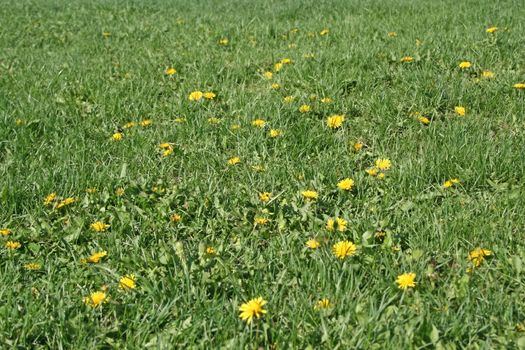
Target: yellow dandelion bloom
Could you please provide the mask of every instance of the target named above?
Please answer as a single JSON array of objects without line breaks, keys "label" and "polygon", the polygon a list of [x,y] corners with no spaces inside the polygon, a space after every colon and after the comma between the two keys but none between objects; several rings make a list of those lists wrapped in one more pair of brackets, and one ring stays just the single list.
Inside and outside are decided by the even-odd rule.
[{"label": "yellow dandelion bloom", "polygon": [[521,90],[525,89],[525,83],[517,83],[512,86],[516,89]]},{"label": "yellow dandelion bloom", "polygon": [[239,124],[232,124],[230,127],[231,130],[233,131],[237,130],[241,128],[241,125]]},{"label": "yellow dandelion bloom", "polygon": [[176,69],[172,67],[165,69],[165,74],[169,76],[171,76],[177,73]]},{"label": "yellow dandelion bloom", "polygon": [[367,174],[374,177],[378,175],[379,172],[377,168],[369,168],[365,170]]},{"label": "yellow dandelion bloom", "polygon": [[168,157],[169,155],[173,153],[173,149],[172,148],[168,148],[170,149],[167,149],[162,152],[162,156],[164,157]]},{"label": "yellow dandelion bloom", "polygon": [[208,118],[208,123],[214,125],[219,124],[221,121],[221,119],[216,117],[212,117]]},{"label": "yellow dandelion bloom", "polygon": [[352,189],[354,185],[354,180],[350,178],[345,178],[337,183],[337,186],[339,189],[348,191],[352,190]]},{"label": "yellow dandelion bloom", "polygon": [[166,142],[159,144],[159,148],[164,149],[168,149],[172,148],[171,144]]},{"label": "yellow dandelion bloom", "polygon": [[325,226],[326,230],[333,232],[335,229],[335,220],[331,218],[329,218]]},{"label": "yellow dandelion bloom", "polygon": [[2,228],[4,229],[0,229],[0,234],[3,236],[7,236],[11,234],[12,232],[11,230],[7,228]]},{"label": "yellow dandelion bloom", "polygon": [[468,255],[468,260],[472,262],[474,265],[474,267],[478,267],[482,264],[485,259],[485,257],[492,255],[492,251],[491,251],[487,249],[480,248],[479,248],[472,250]]},{"label": "yellow dandelion bloom", "polygon": [[294,62],[289,58],[284,58],[279,61],[282,64],[291,64]]},{"label": "yellow dandelion bloom", "polygon": [[355,152],[357,152],[361,151],[364,146],[365,145],[361,142],[357,142],[353,144],[353,148]]},{"label": "yellow dandelion bloom", "polygon": [[311,190],[306,190],[302,192],[302,195],[305,200],[316,200],[318,197],[318,192]]},{"label": "yellow dandelion bloom", "polygon": [[227,38],[222,38],[219,40],[219,44],[224,46],[228,45],[229,41],[229,39]]},{"label": "yellow dandelion bloom", "polygon": [[265,203],[269,201],[271,199],[272,193],[268,192],[261,192],[263,193],[259,193],[259,198],[261,202]]},{"label": "yellow dandelion bloom", "polygon": [[257,225],[264,225],[268,223],[269,221],[269,219],[262,217],[255,217],[254,220],[254,224]]},{"label": "yellow dandelion bloom", "polygon": [[173,213],[170,217],[170,221],[176,223],[181,221],[182,219],[181,215],[177,214],[178,213]]},{"label": "yellow dandelion bloom", "polygon": [[333,101],[333,99],[329,97],[325,97],[320,100],[322,102],[320,103],[327,104],[332,103]]},{"label": "yellow dandelion bloom", "polygon": [[253,126],[261,128],[265,126],[266,125],[266,121],[262,119],[255,119],[257,120],[253,120],[252,123]]},{"label": "yellow dandelion bloom", "polygon": [[375,161],[375,167],[380,170],[389,170],[391,167],[391,161],[388,159],[384,159],[380,158]]},{"label": "yellow dandelion bloom", "polygon": [[460,63],[459,66],[460,69],[465,69],[470,68],[472,64],[470,64],[472,63],[468,61],[464,61]]},{"label": "yellow dandelion bloom", "polygon": [[443,185],[444,188],[449,188],[453,187],[461,182],[460,181],[460,180],[456,178],[452,179],[451,179],[444,182]]},{"label": "yellow dandelion bloom", "polygon": [[273,90],[277,90],[281,88],[281,85],[277,83],[273,83],[272,85],[271,83],[271,87]]},{"label": "yellow dandelion bloom", "polygon": [[323,298],[319,300],[318,300],[314,306],[314,309],[317,310],[325,309],[333,307],[332,306],[332,305],[328,298]]},{"label": "yellow dandelion bloom", "polygon": [[259,319],[263,315],[267,313],[267,310],[263,309],[263,306],[267,303],[262,297],[258,297],[250,300],[239,307],[240,314],[239,316],[242,320],[248,322],[246,323],[251,323],[254,317]]},{"label": "yellow dandelion bloom", "polygon": [[145,119],[140,122],[140,126],[144,127],[148,127],[152,125],[152,120],[150,119]]},{"label": "yellow dandelion bloom", "polygon": [[488,70],[484,70],[483,72],[482,70],[481,77],[486,78],[494,78],[496,74],[493,72]]},{"label": "yellow dandelion bloom", "polygon": [[210,246],[206,248],[206,254],[213,255],[215,255],[217,252],[215,248]]},{"label": "yellow dandelion bloom", "polygon": [[188,98],[191,101],[198,101],[202,99],[204,94],[200,91],[195,91],[191,92]]},{"label": "yellow dandelion bloom", "polygon": [[39,263],[31,262],[33,263],[28,263],[24,265],[24,268],[27,270],[40,270],[41,268],[41,264]]},{"label": "yellow dandelion bloom", "polygon": [[109,224],[106,224],[100,221],[99,221],[92,223],[90,226],[91,229],[96,232],[103,232],[107,230],[110,226]]},{"label": "yellow dandelion bloom", "polygon": [[123,134],[119,132],[115,132],[117,133],[112,134],[112,137],[113,141],[121,141],[123,138]]},{"label": "yellow dandelion bloom", "polygon": [[456,106],[454,109],[455,113],[460,116],[465,116],[466,112],[466,108],[462,106]]},{"label": "yellow dandelion bloom", "polygon": [[397,33],[395,32],[389,32],[387,33],[388,37],[397,37]]},{"label": "yellow dandelion bloom", "polygon": [[315,239],[311,239],[306,242],[306,247],[310,248],[311,249],[316,249],[320,247],[320,242]]},{"label": "yellow dandelion bloom", "polygon": [[240,163],[241,162],[240,157],[233,157],[229,159],[228,159],[227,163],[232,166]]},{"label": "yellow dandelion bloom", "polygon": [[106,256],[107,256],[107,251],[99,251],[101,252],[96,252],[91,255],[86,259],[83,259],[82,262],[87,263],[99,263],[101,259],[102,258]]},{"label": "yellow dandelion bloom", "polygon": [[21,243],[17,241],[12,241],[10,240],[5,243],[5,248],[12,250],[15,250],[21,248]]},{"label": "yellow dandelion bloom", "polygon": [[357,251],[357,247],[353,242],[346,240],[345,241],[341,241],[334,244],[333,248],[333,252],[336,257],[340,259],[344,259],[347,257],[355,255],[356,251]]},{"label": "yellow dandelion bloom", "polygon": [[124,127],[124,128],[129,129],[135,127],[137,124],[134,122],[129,122],[125,124]]},{"label": "yellow dandelion bloom", "polygon": [[421,117],[418,117],[419,122],[424,125],[429,125],[430,123],[430,119],[424,116],[419,116]]},{"label": "yellow dandelion bloom", "polygon": [[417,274],[409,272],[411,273],[406,273],[402,274],[397,277],[396,282],[398,284],[398,288],[403,289],[414,288],[416,285],[415,278],[416,280],[416,275]]},{"label": "yellow dandelion bloom", "polygon": [[66,198],[61,201],[56,205],[56,209],[59,209],[69,205],[75,202],[76,202],[76,198],[71,197],[67,197],[69,198]]},{"label": "yellow dandelion bloom", "polygon": [[494,27],[490,27],[486,29],[486,32],[489,33],[495,33],[498,29],[498,27],[492,26]]},{"label": "yellow dandelion bloom", "polygon": [[87,305],[91,306],[92,307],[97,307],[101,305],[107,298],[107,294],[101,291],[97,291],[90,294],[90,296],[86,297],[83,298],[83,302]]},{"label": "yellow dandelion bloom", "polygon": [[325,29],[327,28],[323,29],[322,32],[321,30],[319,34],[322,36],[324,36],[328,34],[329,34],[329,29]]},{"label": "yellow dandelion bloom", "polygon": [[277,72],[278,72],[282,69],[283,65],[282,63],[278,62],[279,63],[275,63],[274,67],[274,71]]},{"label": "yellow dandelion bloom", "polygon": [[271,80],[273,77],[273,73],[270,71],[266,71],[263,73],[263,77],[269,80]]},{"label": "yellow dandelion bloom", "polygon": [[407,56],[403,57],[399,60],[402,62],[406,63],[414,61],[414,58],[410,56]]},{"label": "yellow dandelion bloom", "polygon": [[343,115],[332,115],[327,118],[326,123],[329,128],[334,129],[340,128],[345,120],[345,116]]},{"label": "yellow dandelion bloom", "polygon": [[283,98],[283,102],[286,103],[290,103],[294,101],[295,97],[293,96],[286,96]]},{"label": "yellow dandelion bloom", "polygon": [[48,205],[52,203],[55,199],[57,197],[57,193],[55,192],[53,192],[46,196],[45,200],[44,201],[44,205]]},{"label": "yellow dandelion bloom", "polygon": [[174,119],[175,122],[181,124],[179,123],[184,123],[186,120],[186,118],[182,117],[178,117]]},{"label": "yellow dandelion bloom", "polygon": [[121,187],[119,189],[118,187],[115,191],[115,194],[120,197],[120,196],[124,195],[125,191],[125,189]]},{"label": "yellow dandelion bloom", "polygon": [[283,134],[281,130],[277,129],[271,129],[269,133],[269,135],[271,138],[275,138],[281,136]]},{"label": "yellow dandelion bloom", "polygon": [[298,110],[299,110],[300,113],[307,113],[311,111],[311,106],[304,104],[305,105],[301,105]]},{"label": "yellow dandelion bloom", "polygon": [[205,99],[212,100],[216,97],[216,94],[214,92],[208,91],[209,92],[204,92],[202,95]]},{"label": "yellow dandelion bloom", "polygon": [[135,289],[136,287],[136,280],[135,275],[131,274],[130,275],[126,275],[121,277],[119,281],[119,288],[122,289]]}]

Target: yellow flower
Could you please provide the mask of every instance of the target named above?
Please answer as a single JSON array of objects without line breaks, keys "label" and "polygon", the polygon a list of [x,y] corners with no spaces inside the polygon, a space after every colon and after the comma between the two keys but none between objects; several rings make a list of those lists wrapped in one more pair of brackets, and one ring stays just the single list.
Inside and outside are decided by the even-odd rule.
[{"label": "yellow flower", "polygon": [[217,95],[213,92],[209,92],[211,91],[208,92],[204,92],[202,96],[206,99],[211,100],[215,98],[216,96]]},{"label": "yellow flower", "polygon": [[464,61],[459,64],[459,68],[464,69],[470,68],[471,66],[471,62],[467,61]]},{"label": "yellow flower", "polygon": [[189,97],[188,97],[190,101],[198,101],[202,99],[203,97],[203,92],[199,91],[194,91],[190,93]]},{"label": "yellow flower", "polygon": [[332,305],[329,300],[330,299],[325,298],[321,298],[323,299],[318,300],[315,305],[314,308],[316,310],[324,309],[332,307]]},{"label": "yellow flower", "polygon": [[389,170],[391,167],[391,161],[388,159],[384,159],[380,158],[375,161],[375,167],[380,170]]},{"label": "yellow flower", "polygon": [[340,232],[344,232],[346,230],[347,222],[347,221],[341,218],[336,218],[335,220],[331,218],[330,217],[327,221],[325,228],[329,231],[332,232],[335,230],[335,226],[337,226],[337,230]]},{"label": "yellow flower", "polygon": [[311,111],[311,106],[304,104],[299,107],[299,112],[303,113],[307,113]]},{"label": "yellow flower", "polygon": [[263,74],[264,77],[269,80],[273,78],[273,73],[270,71],[265,71]]},{"label": "yellow flower", "polygon": [[525,89],[525,83],[517,83],[512,86],[515,88],[521,90]]},{"label": "yellow flower", "polygon": [[251,323],[254,317],[259,319],[263,315],[267,313],[267,310],[264,310],[263,307],[267,302],[261,297],[257,297],[259,298],[252,299],[245,303],[241,305],[239,309],[240,313],[239,317],[244,321]]},{"label": "yellow flower", "polygon": [[106,299],[107,298],[106,293],[105,293],[101,291],[99,291],[91,293],[89,297],[84,297],[83,300],[84,303],[92,307],[97,307],[103,303]]},{"label": "yellow flower", "polygon": [[293,96],[286,96],[283,98],[283,102],[286,103],[290,103],[294,101],[295,97]]},{"label": "yellow flower", "polygon": [[101,258],[107,256],[107,251],[99,251],[101,252],[96,252],[94,253],[86,259],[82,259],[81,262],[88,263],[99,263]]},{"label": "yellow flower", "polygon": [[269,201],[271,199],[272,193],[268,192],[261,192],[263,193],[259,193],[259,198],[261,202],[265,203]]},{"label": "yellow flower", "polygon": [[320,100],[321,102],[321,103],[325,104],[332,103],[333,101],[333,99],[328,97],[325,97]]},{"label": "yellow flower", "polygon": [[377,168],[373,167],[373,168],[366,169],[367,174],[374,177],[378,175],[378,171],[379,172]]},{"label": "yellow flower", "polygon": [[460,106],[456,106],[454,109],[455,113],[460,116],[465,116],[466,112],[466,111],[465,107]]},{"label": "yellow flower", "polygon": [[255,217],[254,222],[254,224],[259,225],[264,225],[268,223],[269,221],[269,219],[262,217]]},{"label": "yellow flower", "polygon": [[407,56],[403,57],[399,60],[402,62],[411,62],[415,59],[414,58],[410,56]]},{"label": "yellow flower", "polygon": [[235,130],[237,130],[241,128],[241,125],[239,124],[232,124],[230,127],[230,129],[234,131]]},{"label": "yellow flower", "polygon": [[178,117],[173,120],[177,123],[184,123],[186,120],[186,118],[182,117]]},{"label": "yellow flower", "polygon": [[429,125],[430,123],[430,119],[424,116],[419,116],[421,117],[418,117],[419,122],[423,124],[424,125]]},{"label": "yellow flower", "polygon": [[240,159],[239,157],[233,157],[231,158],[227,161],[229,165],[234,165],[239,164],[241,160]]},{"label": "yellow flower", "polygon": [[213,125],[218,124],[221,122],[221,119],[216,117],[212,117],[208,118],[208,123]]},{"label": "yellow flower", "polygon": [[324,36],[328,34],[329,33],[329,29],[323,29],[319,34],[322,36]]},{"label": "yellow flower", "polygon": [[354,180],[350,178],[345,178],[337,183],[337,187],[342,190],[350,191],[353,188],[354,184]]},{"label": "yellow flower", "polygon": [[152,124],[152,120],[150,119],[145,119],[140,122],[140,126],[144,127],[148,127]]},{"label": "yellow flower", "polygon": [[361,151],[364,145],[364,144],[360,142],[357,142],[353,144],[353,148],[355,152],[357,152]]},{"label": "yellow flower", "polygon": [[253,126],[261,128],[265,126],[266,125],[266,121],[262,119],[255,119],[257,120],[253,120],[252,123]]},{"label": "yellow flower", "polygon": [[125,189],[121,187],[119,189],[118,187],[115,191],[115,193],[117,196],[121,196],[124,195],[125,191]]},{"label": "yellow flower", "polygon": [[483,71],[482,70],[481,77],[486,78],[493,78],[495,77],[495,73],[491,71],[487,70]]},{"label": "yellow flower", "polygon": [[274,138],[278,137],[282,135],[282,131],[278,129],[271,129],[269,133],[269,136],[273,138]]},{"label": "yellow flower", "polygon": [[417,274],[413,273],[405,273],[400,275],[399,275],[396,280],[397,285],[398,283],[398,288],[407,290],[406,289],[415,287],[416,285],[415,279]]},{"label": "yellow flower", "polygon": [[487,249],[478,248],[473,250],[468,254],[468,260],[472,262],[474,265],[474,267],[479,267],[483,262],[485,258],[486,257],[492,255],[491,251]]},{"label": "yellow flower", "polygon": [[123,134],[119,132],[117,132],[112,135],[112,139],[115,141],[119,141],[123,139]]},{"label": "yellow flower", "polygon": [[56,205],[56,209],[60,209],[61,208],[69,205],[77,201],[76,200],[76,199],[71,197],[67,197],[69,198],[66,198],[61,201]]},{"label": "yellow flower", "polygon": [[41,264],[39,263],[31,262],[33,263],[28,263],[24,265],[24,268],[28,270],[39,270],[41,268]]},{"label": "yellow flower", "polygon": [[282,69],[283,65],[282,63],[278,62],[279,63],[275,63],[274,67],[274,71],[277,72],[278,72]]},{"label": "yellow flower", "polygon": [[277,90],[281,88],[281,85],[277,83],[273,83],[271,86],[271,87],[273,90]]},{"label": "yellow flower", "polygon": [[170,144],[170,143],[165,142],[160,144],[159,143],[159,148],[164,149],[169,149],[173,147]]},{"label": "yellow flower", "polygon": [[0,234],[3,236],[7,236],[11,234],[12,232],[11,230],[7,228],[2,228],[4,229],[0,229]]},{"label": "yellow flower", "polygon": [[54,192],[46,196],[45,200],[44,201],[44,205],[48,205],[52,203],[55,199],[57,195],[57,194],[58,193]]},{"label": "yellow flower", "polygon": [[219,44],[224,46],[228,45],[229,41],[229,39],[227,38],[222,38],[219,40]]},{"label": "yellow flower", "polygon": [[119,288],[122,289],[132,289],[136,288],[136,280],[135,275],[131,274],[130,275],[126,275],[121,277],[119,281]]},{"label": "yellow flower", "polygon": [[216,249],[213,247],[210,246],[206,248],[206,253],[210,255],[215,255],[216,253]]},{"label": "yellow flower", "polygon": [[165,157],[166,157],[173,153],[173,149],[171,148],[169,149],[167,149],[162,152],[162,156]]},{"label": "yellow flower", "polygon": [[318,192],[311,190],[306,190],[302,192],[303,198],[306,200],[316,200],[318,197]]},{"label": "yellow flower", "polygon": [[349,256],[353,256],[356,252],[357,250],[357,246],[353,243],[351,241],[345,240],[346,241],[341,241],[334,244],[333,248],[333,252],[336,257],[340,259],[344,259]]},{"label": "yellow flower", "polygon": [[455,186],[455,185],[460,183],[460,180],[456,178],[452,179],[451,179],[444,182],[443,187],[445,188],[449,188]]},{"label": "yellow flower", "polygon": [[111,225],[98,221],[96,222],[91,224],[90,227],[93,231],[98,232],[103,232],[107,230],[110,226]]},{"label": "yellow flower", "polygon": [[21,247],[21,243],[17,241],[10,241],[12,240],[5,242],[5,248],[12,250],[15,250],[20,248]]},{"label": "yellow flower", "polygon": [[284,64],[291,64],[294,62],[289,58],[284,58],[280,60],[279,63]]},{"label": "yellow flower", "polygon": [[397,33],[395,32],[389,32],[386,34],[390,37],[397,37]]},{"label": "yellow flower", "polygon": [[310,248],[311,249],[316,249],[320,247],[320,242],[315,239],[311,239],[306,242],[306,247]]},{"label": "yellow flower", "polygon": [[134,122],[129,122],[125,124],[124,127],[125,128],[127,129],[132,128],[136,126],[136,123]]},{"label": "yellow flower", "polygon": [[165,74],[170,76],[175,74],[177,73],[176,69],[171,67],[172,68],[169,68],[165,70]]},{"label": "yellow flower", "polygon": [[490,27],[486,29],[486,32],[489,33],[495,33],[498,29],[498,27]]},{"label": "yellow flower", "polygon": [[182,220],[182,219],[181,215],[177,214],[178,213],[173,213],[170,217],[170,221],[174,222],[175,223],[176,223]]},{"label": "yellow flower", "polygon": [[345,116],[343,115],[333,115],[329,117],[328,117],[326,121],[326,123],[329,128],[336,129],[341,127],[345,119]]}]

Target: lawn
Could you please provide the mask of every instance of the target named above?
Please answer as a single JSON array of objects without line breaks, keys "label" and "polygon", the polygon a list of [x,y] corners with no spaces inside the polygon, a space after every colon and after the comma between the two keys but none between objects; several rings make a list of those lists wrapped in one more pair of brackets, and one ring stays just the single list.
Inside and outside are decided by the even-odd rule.
[{"label": "lawn", "polygon": [[0,349],[170,349],[174,348],[281,349],[468,349],[525,348],[525,48],[525,7],[521,1],[343,0],[240,1],[38,0],[0,2]]}]

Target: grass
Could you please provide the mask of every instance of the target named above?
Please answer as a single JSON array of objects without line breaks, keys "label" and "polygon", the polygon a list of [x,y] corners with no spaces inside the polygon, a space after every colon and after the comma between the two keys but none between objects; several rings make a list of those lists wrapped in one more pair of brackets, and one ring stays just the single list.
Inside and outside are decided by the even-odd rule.
[{"label": "grass", "polygon": [[[9,229],[0,249],[0,345],[6,348],[132,348],[353,348],[380,349],[429,348],[525,348],[524,258],[525,92],[512,86],[525,80],[523,7],[519,1],[257,1],[34,1],[0,2],[0,228]],[[260,295],[266,302],[267,315],[248,324],[239,318],[239,306]],[[340,260],[333,255],[332,246],[343,239],[357,244],[357,254]],[[392,165],[383,179],[366,174],[379,158],[389,159]],[[416,274],[416,288],[398,289],[395,278],[410,271]],[[479,246],[492,252],[477,268],[466,257]],[[349,223],[344,233],[324,228],[329,218],[343,217]],[[85,304],[82,299],[102,289],[108,298],[96,308]],[[188,96],[195,90],[215,92],[214,100],[189,101]],[[346,115],[342,128],[328,129],[325,119],[334,114]],[[119,289],[120,277],[134,273],[137,288]],[[98,264],[80,262],[96,251],[108,251]],[[351,191],[338,190],[337,183],[348,176],[356,183]],[[300,194],[307,189],[318,191],[319,199],[309,202]],[[95,232],[90,225],[98,221],[111,225],[105,232]],[[294,61],[275,73],[274,65],[285,57]],[[164,158],[159,143],[170,142],[173,152]],[[319,310],[314,307],[319,299],[328,298],[332,306]],[[321,244],[318,249],[308,249],[305,242],[315,237]],[[68,196],[77,201],[60,209],[56,204]],[[418,121],[417,111],[431,120],[427,127]],[[22,244],[17,250],[4,248],[8,240]],[[263,129],[251,125],[258,117],[268,123]],[[454,113],[455,106],[466,106],[464,118]],[[54,191],[58,197],[47,206],[43,200]],[[457,178],[460,183],[444,189],[444,181]],[[284,135],[269,138],[270,129],[281,129]],[[273,193],[265,204],[258,197],[261,192]],[[482,70],[494,71],[495,78],[481,78]],[[303,103],[312,106],[308,114],[297,111]],[[256,217],[270,219],[265,225],[253,225]],[[457,67],[461,61],[473,62],[468,70]],[[239,156],[240,163],[231,167],[227,160]],[[40,269],[28,270],[27,263],[39,263]],[[164,71],[171,66],[178,72],[170,77]],[[119,142],[111,138],[118,131],[124,135]],[[263,76],[264,71],[274,71],[271,81]],[[491,25],[499,27],[496,33],[485,33]],[[358,141],[365,145],[359,152],[353,148]],[[405,55],[415,58],[412,62],[400,62]],[[291,103],[282,102],[285,96],[295,96]],[[333,103],[321,103],[323,97],[332,97]],[[140,126],[141,121],[151,119],[151,126]],[[181,221],[169,220],[176,213]]]}]

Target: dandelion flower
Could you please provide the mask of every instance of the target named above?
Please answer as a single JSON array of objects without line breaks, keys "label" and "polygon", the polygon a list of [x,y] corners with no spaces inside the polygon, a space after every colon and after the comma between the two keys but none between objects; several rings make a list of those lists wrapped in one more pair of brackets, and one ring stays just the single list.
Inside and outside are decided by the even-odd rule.
[{"label": "dandelion flower", "polygon": [[223,46],[227,46],[229,42],[229,39],[227,38],[222,38],[219,40],[219,44]]},{"label": "dandelion flower", "polygon": [[306,190],[302,192],[303,198],[306,200],[316,200],[318,197],[318,192],[311,190]]},{"label": "dandelion flower", "polygon": [[284,58],[279,61],[282,64],[291,64],[294,62],[289,58]]},{"label": "dandelion flower", "polygon": [[377,168],[373,167],[374,168],[369,168],[365,170],[367,174],[373,177],[377,176],[379,172],[379,170]]},{"label": "dandelion flower", "polygon": [[460,69],[467,69],[471,67],[471,62],[468,61],[464,61],[460,63],[459,66]]},{"label": "dandelion flower", "polygon": [[429,125],[430,123],[430,119],[424,116],[419,116],[418,119],[421,124],[425,125]]},{"label": "dandelion flower", "polygon": [[455,113],[460,116],[465,116],[466,112],[466,108],[462,106],[456,106],[454,109]]},{"label": "dandelion flower", "polygon": [[353,188],[354,184],[354,180],[350,178],[345,178],[337,183],[337,187],[342,190],[350,191]]},{"label": "dandelion flower", "polygon": [[261,202],[265,203],[269,201],[271,199],[272,193],[268,192],[261,192],[263,193],[259,193],[259,198]]},{"label": "dandelion flower", "polygon": [[353,148],[355,152],[357,152],[361,151],[364,145],[364,144],[360,142],[357,142],[353,144]]},{"label": "dandelion flower", "polygon": [[96,252],[91,255],[86,259],[81,260],[81,262],[88,263],[99,263],[101,259],[102,258],[106,256],[107,256],[107,251],[99,251],[101,252]]},{"label": "dandelion flower", "polygon": [[212,117],[208,118],[208,123],[214,125],[219,124],[221,121],[221,119],[216,117]]},{"label": "dandelion flower", "polygon": [[277,90],[281,88],[281,85],[277,83],[273,83],[272,85],[271,83],[271,87],[273,90]]},{"label": "dandelion flower", "polygon": [[404,56],[406,57],[402,57],[400,60],[400,61],[405,63],[410,62],[411,62],[415,59],[413,57],[409,56]]},{"label": "dandelion flower", "polygon": [[256,127],[262,128],[266,125],[266,121],[262,119],[257,119],[252,121],[252,125]]},{"label": "dandelion flower", "polygon": [[57,197],[57,193],[55,192],[53,192],[46,196],[45,200],[44,201],[44,205],[48,205],[52,203],[55,199]]},{"label": "dandelion flower", "polygon": [[10,240],[5,243],[5,248],[12,250],[14,250],[18,249],[22,246],[20,242],[16,241],[12,241]]},{"label": "dandelion flower", "polygon": [[525,83],[517,83],[512,86],[516,89],[521,90],[525,89]]},{"label": "dandelion flower", "polygon": [[333,99],[329,97],[325,97],[320,100],[322,102],[320,103],[327,104],[332,103],[333,101]]},{"label": "dandelion flower", "polygon": [[182,117],[178,117],[174,119],[175,122],[181,124],[179,123],[184,123],[186,120],[186,118]]},{"label": "dandelion flower", "polygon": [[275,63],[274,67],[274,71],[277,72],[278,72],[282,69],[283,65],[281,62],[277,62],[279,63]]},{"label": "dandelion flower", "polygon": [[99,291],[91,293],[89,297],[84,297],[83,300],[84,303],[92,307],[97,307],[103,303],[107,298],[106,293],[105,293],[101,291]]},{"label": "dandelion flower", "polygon": [[167,69],[166,68],[165,73],[166,75],[171,76],[177,73],[176,69],[172,67]]},{"label": "dandelion flower", "polygon": [[267,310],[264,310],[263,307],[266,303],[266,302],[262,297],[258,297],[250,300],[239,307],[240,314],[239,317],[244,321],[245,321],[249,324],[251,323],[254,317],[259,319],[263,315],[267,313]]},{"label": "dandelion flower", "polygon": [[295,97],[293,96],[286,96],[283,98],[283,102],[286,103],[290,103],[294,101]]},{"label": "dandelion flower", "polygon": [[352,256],[356,253],[357,249],[357,246],[353,243],[351,241],[345,240],[346,241],[341,241],[334,244],[333,248],[333,252],[336,257],[340,259],[344,259],[347,257]]},{"label": "dandelion flower", "polygon": [[391,161],[388,159],[380,159],[382,158],[375,160],[375,167],[380,170],[389,170],[391,167]]},{"label": "dandelion flower", "polygon": [[318,300],[314,306],[314,309],[317,310],[325,309],[333,307],[332,306],[332,305],[328,298],[323,298],[319,300]]},{"label": "dandelion flower", "polygon": [[273,73],[270,71],[265,71],[263,74],[264,78],[269,79],[267,80],[271,80],[273,77]]},{"label": "dandelion flower", "polygon": [[178,213],[173,213],[170,217],[170,221],[176,223],[181,221],[182,219],[181,215],[177,214]]},{"label": "dandelion flower", "polygon": [[323,29],[322,32],[321,30],[319,34],[322,36],[324,36],[328,34],[329,34],[329,29],[325,29],[327,28]]},{"label": "dandelion flower", "polygon": [[262,217],[255,217],[254,222],[254,224],[259,225],[266,225],[269,221],[269,219]]},{"label": "dandelion flower", "polygon": [[307,113],[311,111],[311,106],[304,104],[299,107],[299,112],[302,113]]},{"label": "dandelion flower", "polygon": [[109,224],[106,224],[100,221],[99,221],[92,223],[90,226],[91,229],[96,232],[103,232],[107,230],[110,226]]},{"label": "dandelion flower", "polygon": [[388,37],[397,37],[397,33],[395,32],[389,32],[387,33]]},{"label": "dandelion flower", "polygon": [[316,249],[320,247],[320,242],[315,239],[311,239],[306,242],[306,247],[310,248],[311,249]]},{"label": "dandelion flower", "polygon": [[414,288],[416,285],[415,279],[417,274],[409,272],[411,273],[406,273],[402,274],[397,277],[396,282],[398,284],[398,288],[403,289]]},{"label": "dandelion flower", "polygon": [[194,91],[192,92],[191,92],[188,98],[191,101],[198,101],[202,99],[203,97],[203,92],[199,91]]},{"label": "dandelion flower", "polygon": [[451,179],[444,182],[443,185],[444,188],[449,188],[453,187],[461,182],[460,181],[460,180],[456,178],[452,179]]},{"label": "dandelion flower", "polygon": [[271,138],[275,138],[280,136],[282,135],[282,131],[278,129],[271,129],[269,133],[269,135]]},{"label": "dandelion flower", "polygon": [[495,33],[498,29],[498,27],[492,26],[494,27],[490,27],[486,29],[486,32],[489,33]]},{"label": "dandelion flower", "polygon": [[56,209],[59,209],[69,205],[75,202],[76,202],[76,198],[71,197],[67,197],[69,198],[66,198],[61,201],[56,205]]},{"label": "dandelion flower", "polygon": [[0,229],[0,235],[5,236],[7,236],[11,234],[12,232],[11,230],[7,228],[2,228],[4,229]]},{"label": "dandelion flower", "polygon": [[120,196],[124,195],[125,191],[125,189],[121,187],[120,187],[115,190],[115,194],[120,197]]},{"label": "dandelion flower", "polygon": [[41,264],[39,263],[31,262],[33,263],[28,263],[24,265],[24,268],[27,270],[39,270],[41,268]]},{"label": "dandelion flower", "polygon": [[134,122],[129,122],[125,124],[124,127],[125,129],[129,129],[135,127],[137,124]]},{"label": "dandelion flower", "polygon": [[215,255],[217,253],[215,248],[210,246],[206,248],[206,254],[211,255]]},{"label": "dandelion flower", "polygon": [[234,131],[240,129],[241,127],[241,125],[239,124],[233,124],[230,126],[230,130]]},{"label": "dandelion flower", "polygon": [[241,161],[239,157],[233,157],[229,159],[228,159],[227,163],[232,166],[240,163],[240,161]]},{"label": "dandelion flower", "polygon": [[496,74],[493,72],[488,70],[484,70],[483,72],[482,70],[481,77],[486,78],[494,78]]},{"label": "dandelion flower", "polygon": [[345,231],[347,226],[347,222],[345,219],[337,217],[335,220],[331,218],[328,219],[326,224],[325,227],[328,231],[332,232],[334,231],[336,227],[339,232],[343,232]]},{"label": "dandelion flower", "polygon": [[345,119],[345,116],[343,115],[333,115],[329,117],[328,117],[326,121],[327,126],[332,129],[336,129],[341,127]]},{"label": "dandelion flower", "polygon": [[140,126],[144,127],[148,127],[152,125],[152,120],[150,119],[145,119],[140,122]]},{"label": "dandelion flower", "polygon": [[114,141],[121,141],[123,138],[123,134],[119,132],[117,132],[112,135],[113,142]]},{"label": "dandelion flower", "polygon": [[136,287],[136,280],[135,275],[131,274],[130,275],[126,275],[121,277],[119,281],[119,288],[122,289],[135,289]]},{"label": "dandelion flower", "polygon": [[480,248],[479,248],[472,250],[468,255],[468,260],[472,262],[474,265],[474,267],[478,267],[482,264],[485,259],[485,257],[492,255],[492,251],[491,251],[487,249]]},{"label": "dandelion flower", "polygon": [[202,95],[205,99],[212,100],[216,97],[216,94],[214,92],[208,91],[209,92],[204,92]]}]

